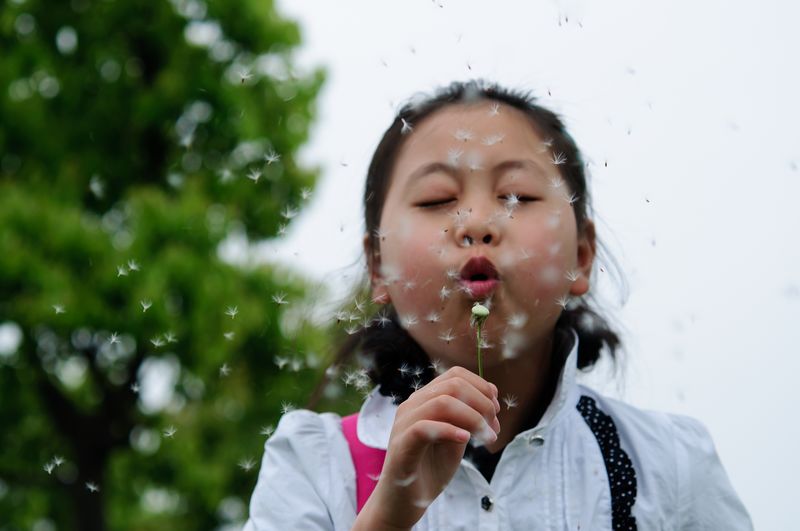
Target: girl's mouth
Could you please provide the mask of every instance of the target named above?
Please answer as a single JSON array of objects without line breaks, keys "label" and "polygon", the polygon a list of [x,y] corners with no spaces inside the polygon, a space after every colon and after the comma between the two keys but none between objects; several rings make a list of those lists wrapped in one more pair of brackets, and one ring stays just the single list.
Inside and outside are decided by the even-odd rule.
[{"label": "girl's mouth", "polygon": [[462,289],[471,299],[483,299],[490,295],[496,288],[499,282],[498,274],[496,269],[490,260],[482,256],[472,258],[462,267],[459,282]]}]

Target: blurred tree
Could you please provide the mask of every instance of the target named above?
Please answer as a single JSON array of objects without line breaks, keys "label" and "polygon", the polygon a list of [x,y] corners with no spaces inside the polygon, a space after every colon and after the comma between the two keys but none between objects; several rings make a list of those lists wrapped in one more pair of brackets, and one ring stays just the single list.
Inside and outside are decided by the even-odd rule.
[{"label": "blurred tree", "polygon": [[296,73],[291,53],[300,41],[298,26],[278,16],[270,0],[73,0],[69,1],[17,0],[0,4],[0,342],[0,529],[218,529],[245,517],[265,438],[282,409],[303,401],[310,389],[316,352],[320,352],[324,336],[309,323],[303,301],[309,286],[301,279],[276,267],[234,264],[220,253],[224,241],[278,237],[311,192],[317,172],[297,166],[294,153],[306,141],[323,72]]}]

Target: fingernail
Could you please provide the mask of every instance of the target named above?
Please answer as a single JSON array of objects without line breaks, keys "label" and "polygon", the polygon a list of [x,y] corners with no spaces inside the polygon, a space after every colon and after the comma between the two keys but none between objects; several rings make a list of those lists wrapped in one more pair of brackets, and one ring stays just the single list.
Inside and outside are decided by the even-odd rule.
[{"label": "fingernail", "polygon": [[494,402],[496,413],[499,413],[501,409],[501,407],[499,402],[496,397],[493,400]]},{"label": "fingernail", "polygon": [[492,423],[492,425],[496,433],[499,434],[501,429],[501,426],[497,417],[494,417]]},{"label": "fingernail", "polygon": [[484,419],[483,425],[479,431],[472,436],[481,444],[485,444],[495,442],[497,439],[497,433],[490,427],[488,423]]}]

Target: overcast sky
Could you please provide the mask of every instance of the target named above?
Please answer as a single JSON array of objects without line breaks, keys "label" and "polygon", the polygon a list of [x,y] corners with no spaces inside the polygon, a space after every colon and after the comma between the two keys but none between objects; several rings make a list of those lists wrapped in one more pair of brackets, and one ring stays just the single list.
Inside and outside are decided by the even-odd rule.
[{"label": "overcast sky", "polygon": [[306,69],[320,64],[330,69],[312,139],[301,154],[306,165],[321,167],[321,180],[309,207],[295,219],[284,242],[262,246],[263,257],[287,264],[336,289],[358,274],[362,225],[360,200],[366,168],[378,140],[401,103],[411,95],[455,80],[482,77],[513,87],[532,89],[545,105],[560,113],[589,161],[598,235],[621,267],[627,286],[618,286],[601,275],[596,286],[621,326],[626,347],[624,379],[611,380],[603,369],[590,379],[593,386],[641,407],[686,414],[700,419],[710,430],[733,484],[760,529],[790,529],[800,518],[795,477],[799,473],[797,400],[793,391],[800,368],[800,253],[796,232],[800,224],[797,201],[800,190],[800,148],[796,126],[800,122],[797,21],[800,17],[798,3],[707,1],[642,2],[607,0],[603,2],[355,1],[346,2],[278,0],[279,11],[301,23],[304,42],[297,59]]}]

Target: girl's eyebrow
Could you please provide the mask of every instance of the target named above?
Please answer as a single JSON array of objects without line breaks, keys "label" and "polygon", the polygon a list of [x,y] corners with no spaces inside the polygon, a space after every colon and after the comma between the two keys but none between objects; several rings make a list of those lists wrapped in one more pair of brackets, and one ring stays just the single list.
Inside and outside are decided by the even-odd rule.
[{"label": "girl's eyebrow", "polygon": [[[493,178],[509,170],[529,168],[541,173],[542,176],[546,175],[547,171],[540,163],[533,159],[515,159],[503,161],[497,164],[490,170]],[[460,169],[449,164],[440,162],[432,162],[423,165],[410,174],[408,182],[410,185],[415,181],[433,173],[443,172],[451,176],[456,177],[461,173]]]}]

